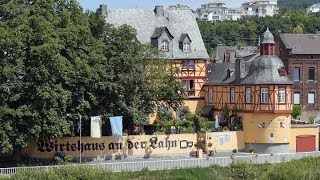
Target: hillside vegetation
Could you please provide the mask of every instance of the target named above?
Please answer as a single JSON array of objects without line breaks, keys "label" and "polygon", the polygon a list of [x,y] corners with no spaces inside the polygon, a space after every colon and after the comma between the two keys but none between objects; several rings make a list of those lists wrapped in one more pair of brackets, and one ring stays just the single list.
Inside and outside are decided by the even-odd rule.
[{"label": "hillside vegetation", "polygon": [[220,44],[230,46],[234,46],[238,44],[245,45],[257,45],[259,41],[259,36],[269,27],[271,32],[275,33],[278,29],[285,33],[315,33],[315,31],[320,29],[320,13],[311,14],[307,14],[304,9],[295,10],[290,8],[283,7],[285,8],[281,8],[279,14],[273,17],[268,16],[266,17],[259,17],[255,16],[251,17],[245,17],[240,20],[236,21],[227,21],[215,22],[199,21],[198,23],[204,42],[209,53],[210,53],[214,50],[216,46]]},{"label": "hillside vegetation", "polygon": [[301,8],[306,8],[314,4],[319,3],[320,3],[320,0],[278,0],[278,5],[280,6],[284,6],[294,8],[296,9]]}]

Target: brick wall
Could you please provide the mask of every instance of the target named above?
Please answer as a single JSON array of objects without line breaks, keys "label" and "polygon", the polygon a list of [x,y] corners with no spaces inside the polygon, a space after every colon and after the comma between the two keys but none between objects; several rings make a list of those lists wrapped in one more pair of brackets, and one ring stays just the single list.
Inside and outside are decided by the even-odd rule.
[{"label": "brick wall", "polygon": [[[302,54],[291,54],[291,50],[286,48],[282,41],[280,39],[277,43],[278,50],[277,51],[277,55],[281,58],[285,65],[289,78],[293,81],[293,75],[295,66],[300,68],[300,81],[294,81],[293,92],[300,92],[300,102],[303,108],[304,114],[304,119],[308,119],[309,116],[317,116],[318,114],[313,113],[320,109],[320,74],[319,70],[320,66],[320,54],[310,55],[311,54],[306,55]],[[313,105],[308,104],[308,92],[315,92],[315,104]],[[315,81],[309,81],[309,68],[314,66],[315,70]]]}]

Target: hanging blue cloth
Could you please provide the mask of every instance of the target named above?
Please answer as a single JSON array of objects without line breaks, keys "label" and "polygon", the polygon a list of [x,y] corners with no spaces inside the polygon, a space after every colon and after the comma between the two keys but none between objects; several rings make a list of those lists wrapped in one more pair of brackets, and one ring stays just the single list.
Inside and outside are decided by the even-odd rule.
[{"label": "hanging blue cloth", "polygon": [[122,133],[123,127],[122,123],[123,117],[121,116],[115,116],[113,117],[109,117],[111,126],[112,134],[112,136],[117,138],[122,137]]}]

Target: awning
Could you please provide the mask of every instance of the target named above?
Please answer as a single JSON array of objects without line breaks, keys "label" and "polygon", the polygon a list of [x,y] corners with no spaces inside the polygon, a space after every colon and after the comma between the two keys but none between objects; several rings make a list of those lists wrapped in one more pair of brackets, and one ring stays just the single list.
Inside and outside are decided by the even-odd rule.
[{"label": "awning", "polygon": [[201,115],[207,116],[210,115],[213,109],[213,105],[206,105],[202,108],[201,113]]}]

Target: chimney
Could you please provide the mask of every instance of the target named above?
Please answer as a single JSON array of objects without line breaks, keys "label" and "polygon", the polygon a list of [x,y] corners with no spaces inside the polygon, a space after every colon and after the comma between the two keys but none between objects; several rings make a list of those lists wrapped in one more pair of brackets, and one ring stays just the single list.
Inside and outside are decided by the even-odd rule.
[{"label": "chimney", "polygon": [[154,13],[158,16],[164,16],[164,7],[162,6],[155,6]]},{"label": "chimney", "polygon": [[236,83],[240,83],[242,77],[241,72],[245,71],[245,63],[243,59],[244,58],[237,58],[235,61],[235,79]]},{"label": "chimney", "polygon": [[107,5],[103,4],[99,6],[101,7],[99,9],[102,16],[102,17],[106,18],[108,16],[107,11]]}]

